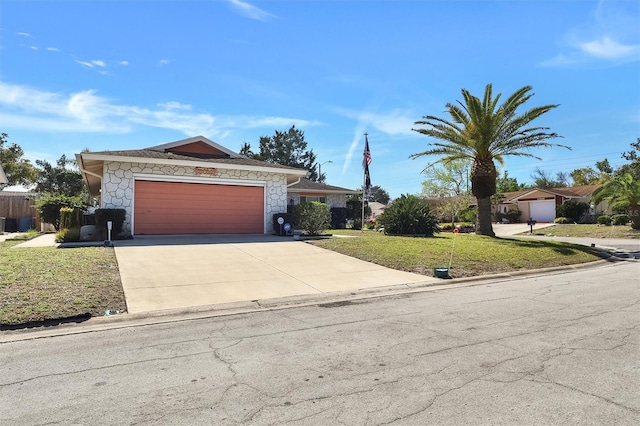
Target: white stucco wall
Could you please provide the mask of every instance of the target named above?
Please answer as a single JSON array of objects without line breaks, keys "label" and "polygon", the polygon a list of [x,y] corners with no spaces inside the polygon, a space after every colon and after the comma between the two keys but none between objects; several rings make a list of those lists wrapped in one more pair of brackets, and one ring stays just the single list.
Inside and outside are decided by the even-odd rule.
[{"label": "white stucco wall", "polygon": [[269,173],[243,170],[215,169],[215,176],[195,172],[196,167],[163,165],[144,163],[104,162],[101,199],[101,208],[122,208],[126,210],[126,216],[123,231],[131,234],[134,199],[134,183],[136,176],[144,175],[148,181],[148,176],[157,175],[159,180],[164,180],[169,177],[174,181],[185,181],[197,183],[209,183],[230,184],[234,181],[254,181],[264,182],[265,192],[265,222],[264,233],[272,233],[272,218],[273,214],[286,211],[287,197],[286,176],[282,173]]}]

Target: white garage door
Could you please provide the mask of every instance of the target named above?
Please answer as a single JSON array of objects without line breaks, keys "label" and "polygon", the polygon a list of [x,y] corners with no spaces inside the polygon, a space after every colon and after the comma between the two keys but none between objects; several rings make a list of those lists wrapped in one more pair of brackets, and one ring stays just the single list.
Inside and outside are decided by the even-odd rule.
[{"label": "white garage door", "polygon": [[543,201],[530,201],[530,215],[532,219],[538,222],[553,222],[556,216],[555,207],[555,200],[545,200]]}]

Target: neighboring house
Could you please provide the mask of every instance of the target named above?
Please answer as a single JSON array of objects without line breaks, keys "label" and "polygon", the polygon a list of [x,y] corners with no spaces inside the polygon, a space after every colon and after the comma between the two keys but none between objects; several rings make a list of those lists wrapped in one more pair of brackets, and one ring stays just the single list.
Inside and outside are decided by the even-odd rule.
[{"label": "neighboring house", "polygon": [[347,196],[344,189],[330,186],[304,188],[303,179],[308,174],[308,170],[268,163],[247,158],[202,136],[198,136],[144,149],[80,153],[76,155],[77,163],[92,196],[99,197],[101,208],[123,208],[126,212],[123,231],[132,235],[171,234],[259,233],[272,233],[273,214],[285,212],[290,199],[298,200],[324,196],[327,202],[343,206]]},{"label": "neighboring house", "polygon": [[376,218],[382,214],[386,208],[387,207],[385,204],[377,202],[369,202],[368,205],[370,207],[371,211],[371,216],[372,218]]},{"label": "neighboring house", "polygon": [[[582,186],[547,189],[533,189],[504,193],[501,201],[495,208],[494,212],[505,213],[509,210],[518,209],[521,213],[520,217],[521,221],[526,221],[530,218],[539,222],[553,222],[556,217],[556,207],[569,200],[573,200],[590,204],[592,195],[602,185],[588,185]],[[589,215],[597,215],[601,214],[607,210],[606,203],[604,202],[590,208]]]},{"label": "neighboring house", "polygon": [[308,202],[315,201],[326,203],[330,208],[335,207],[346,207],[347,195],[358,194],[361,192],[348,189],[325,184],[323,183],[312,181],[306,178],[302,178],[288,185],[287,190],[289,199],[288,202],[289,205],[296,205]]}]

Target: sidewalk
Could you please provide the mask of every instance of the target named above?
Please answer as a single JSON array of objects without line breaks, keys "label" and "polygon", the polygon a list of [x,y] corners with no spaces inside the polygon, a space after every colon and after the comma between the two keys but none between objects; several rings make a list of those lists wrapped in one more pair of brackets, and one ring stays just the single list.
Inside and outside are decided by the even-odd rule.
[{"label": "sidewalk", "polygon": [[[37,237],[14,246],[14,248],[22,248],[45,247],[57,247],[59,244],[55,240],[55,234],[51,233],[49,234],[44,234]],[[15,234],[11,236],[11,238],[16,237],[14,236],[19,234]]]}]

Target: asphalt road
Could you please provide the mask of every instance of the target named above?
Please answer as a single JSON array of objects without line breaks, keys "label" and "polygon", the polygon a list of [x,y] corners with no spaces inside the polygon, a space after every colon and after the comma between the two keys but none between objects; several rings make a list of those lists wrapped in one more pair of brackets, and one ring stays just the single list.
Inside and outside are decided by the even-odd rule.
[{"label": "asphalt road", "polygon": [[345,425],[513,424],[640,425],[640,261],[626,261],[570,272],[490,282],[470,286],[348,302],[151,325],[110,329],[88,333],[0,343],[0,425],[57,424],[88,424]]}]

